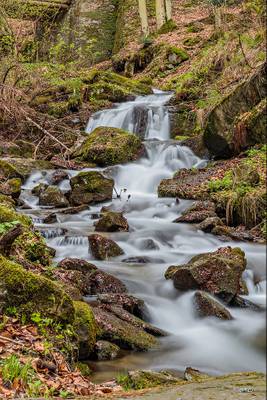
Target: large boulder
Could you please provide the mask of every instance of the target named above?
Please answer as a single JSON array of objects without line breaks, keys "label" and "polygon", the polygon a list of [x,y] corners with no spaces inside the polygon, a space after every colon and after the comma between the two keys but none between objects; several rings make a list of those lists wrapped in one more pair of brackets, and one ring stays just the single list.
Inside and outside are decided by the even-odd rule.
[{"label": "large boulder", "polygon": [[108,127],[98,127],[93,131],[75,153],[75,156],[84,161],[95,163],[101,167],[124,163],[135,160],[144,154],[144,147],[140,139],[135,135],[127,132],[121,129]]},{"label": "large boulder", "polygon": [[114,183],[112,179],[105,178],[102,174],[96,171],[90,171],[88,172],[82,172],[77,175],[70,180],[71,190],[70,196],[70,200],[71,204],[76,206],[84,204],[89,204],[98,202],[102,202],[107,200],[111,200],[113,191]]},{"label": "large boulder", "polygon": [[61,208],[68,207],[69,203],[62,191],[56,186],[49,186],[45,189],[40,191],[39,200],[39,204],[45,206],[49,206],[57,208]]},{"label": "large boulder", "polygon": [[126,286],[117,278],[99,269],[95,266],[83,260],[72,258],[66,258],[59,263],[57,267],[53,272],[55,278],[61,281],[68,292],[73,298],[78,300],[83,296],[110,293],[126,293],[127,291]]},{"label": "large boulder", "polygon": [[44,317],[49,317],[64,323],[72,323],[74,318],[74,310],[73,303],[69,296],[65,293],[59,285],[51,280],[42,276],[34,274],[25,270],[18,264],[10,261],[0,255],[0,290],[2,294],[0,308],[4,311],[11,307],[15,307],[19,313],[23,314],[30,318],[33,313],[39,313]]},{"label": "large boulder", "polygon": [[119,212],[108,211],[103,213],[98,221],[94,224],[95,228],[96,231],[103,232],[108,232],[125,231],[129,231],[129,226],[127,221],[123,214]]},{"label": "large boulder", "polygon": [[124,253],[122,249],[112,240],[103,236],[97,234],[93,234],[88,237],[90,250],[95,259],[102,260],[107,260],[107,259],[121,255]]},{"label": "large boulder", "polygon": [[146,332],[140,327],[135,326],[128,322],[124,321],[118,316],[113,314],[108,311],[103,309],[100,307],[93,307],[93,311],[97,322],[100,329],[99,338],[102,340],[106,340],[116,344],[121,348],[124,349],[142,351],[148,350],[154,348],[158,346],[158,341],[155,337],[150,334]]},{"label": "large boulder", "polygon": [[266,101],[262,102],[266,95],[266,63],[263,63],[258,69],[250,78],[243,81],[218,104],[211,110],[206,119],[204,130],[204,142],[211,154],[217,157],[228,157],[241,151],[252,145],[266,142],[265,130],[266,128],[265,107]]},{"label": "large boulder", "polygon": [[196,291],[193,298],[193,302],[196,314],[201,318],[206,317],[214,317],[225,320],[229,320],[233,319],[233,318],[228,310],[218,301],[206,292],[202,291]]},{"label": "large boulder", "polygon": [[246,261],[244,252],[240,248],[223,247],[214,252],[201,254],[194,257],[186,264],[178,266],[173,266],[169,267],[165,274],[166,279],[172,279],[176,289],[184,291],[198,289],[209,292],[219,297],[228,303],[241,291],[242,285],[242,273],[246,267]]},{"label": "large boulder", "polygon": [[86,302],[79,301],[74,302],[75,312],[75,317],[73,325],[78,340],[79,350],[79,359],[82,360],[87,359],[92,352],[94,348],[96,342],[97,326],[95,320],[94,315],[90,307]]}]

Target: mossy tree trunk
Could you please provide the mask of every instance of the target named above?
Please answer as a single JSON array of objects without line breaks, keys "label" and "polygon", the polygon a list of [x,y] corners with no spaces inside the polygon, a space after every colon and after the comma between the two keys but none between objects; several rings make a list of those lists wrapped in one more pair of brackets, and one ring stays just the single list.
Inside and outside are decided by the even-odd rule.
[{"label": "mossy tree trunk", "polygon": [[165,0],[165,9],[166,17],[166,21],[169,21],[172,17],[172,0]]},{"label": "mossy tree trunk", "polygon": [[139,8],[139,15],[140,13],[142,31],[145,36],[147,36],[149,33],[148,17],[147,12],[146,0],[138,0]]}]

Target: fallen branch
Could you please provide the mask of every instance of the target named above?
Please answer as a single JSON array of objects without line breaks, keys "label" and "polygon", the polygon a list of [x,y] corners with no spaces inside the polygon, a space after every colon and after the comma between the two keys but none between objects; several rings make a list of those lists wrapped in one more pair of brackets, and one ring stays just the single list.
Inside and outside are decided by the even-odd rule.
[{"label": "fallen branch", "polygon": [[5,255],[9,255],[11,248],[11,247],[13,243],[16,239],[23,231],[22,225],[18,224],[17,225],[10,229],[9,231],[2,235],[2,236],[0,239],[0,253]]}]

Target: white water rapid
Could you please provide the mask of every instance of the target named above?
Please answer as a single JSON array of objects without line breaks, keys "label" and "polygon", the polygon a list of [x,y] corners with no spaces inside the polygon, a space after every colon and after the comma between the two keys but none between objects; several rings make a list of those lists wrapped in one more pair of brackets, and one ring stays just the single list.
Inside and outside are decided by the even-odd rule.
[{"label": "white water rapid", "polygon": [[[56,261],[66,257],[77,257],[93,261],[96,265],[124,281],[131,293],[145,300],[150,313],[151,323],[169,332],[169,336],[161,340],[161,346],[159,350],[146,353],[125,353],[124,357],[112,361],[95,363],[95,379],[99,381],[114,377],[119,372],[129,369],[140,368],[167,369],[182,371],[189,366],[211,373],[218,374],[235,371],[265,371],[264,337],[263,332],[265,328],[265,314],[244,309],[231,309],[234,321],[222,321],[210,318],[196,319],[193,313],[192,300],[193,292],[181,293],[174,289],[171,281],[165,281],[164,274],[168,266],[182,264],[197,254],[214,250],[222,246],[239,246],[245,251],[248,263],[244,276],[249,288],[249,294],[247,298],[258,304],[265,304],[265,248],[261,245],[234,242],[222,242],[217,237],[197,231],[194,225],[172,223],[191,202],[183,200],[177,202],[173,199],[157,197],[157,186],[162,178],[171,177],[178,168],[200,167],[206,163],[194,155],[189,148],[179,146],[176,142],[169,140],[169,119],[168,112],[164,105],[172,95],[168,93],[156,92],[153,96],[139,97],[134,101],[124,103],[111,110],[105,110],[94,115],[90,120],[87,127],[88,134],[98,126],[116,126],[135,133],[133,116],[135,105],[148,110],[145,133],[147,156],[140,160],[132,163],[109,168],[107,173],[115,178],[116,190],[127,189],[120,199],[113,199],[112,206],[114,210],[123,210],[131,228],[129,233],[114,233],[110,235],[123,249],[126,254],[108,262],[96,262],[88,252],[87,235],[94,230],[94,214],[98,213],[103,204],[95,206],[76,215],[57,214],[58,223],[46,225],[41,222],[43,214],[47,212],[39,207],[36,199],[28,193],[39,181],[48,181],[51,171],[43,171],[32,175],[24,187],[23,199],[31,205],[32,209],[25,212],[34,217],[38,228],[43,231],[50,246],[56,249]],[[149,264],[131,264],[121,261],[127,257],[149,256]],[[68,191],[68,181],[64,181],[60,187]],[[68,171],[70,176],[76,175],[76,171]]]}]

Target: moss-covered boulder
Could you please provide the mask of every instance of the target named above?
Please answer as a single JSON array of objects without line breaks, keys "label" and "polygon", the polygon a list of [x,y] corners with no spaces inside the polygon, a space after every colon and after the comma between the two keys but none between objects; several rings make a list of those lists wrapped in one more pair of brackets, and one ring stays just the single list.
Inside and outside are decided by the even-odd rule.
[{"label": "moss-covered boulder", "polygon": [[182,379],[176,377],[167,371],[157,371],[159,372],[148,370],[138,370],[134,371],[129,371],[127,375],[120,375],[117,379],[117,383],[121,385],[126,389],[129,390],[129,389],[138,390],[150,388],[158,386],[183,384]]},{"label": "moss-covered boulder", "polygon": [[75,332],[77,336],[79,348],[79,359],[82,360],[87,359],[92,352],[94,348],[96,342],[97,326],[95,320],[94,315],[90,307],[87,303],[80,301],[74,301],[75,313],[75,317],[73,325]]},{"label": "moss-covered boulder", "polygon": [[99,220],[94,224],[96,232],[97,231],[102,232],[106,232],[129,231],[129,226],[127,221],[121,212],[106,211],[104,212],[103,212]]},{"label": "moss-covered boulder", "polygon": [[112,195],[114,186],[114,180],[106,178],[100,173],[96,171],[90,171],[88,172],[82,172],[77,175],[70,180],[71,189],[70,198],[70,203],[73,205],[91,204],[92,203],[101,202],[112,199]]},{"label": "moss-covered boulder", "polygon": [[112,360],[118,357],[120,350],[120,348],[116,345],[107,341],[102,340],[98,340],[96,343],[94,351],[94,357],[99,361]]},{"label": "moss-covered boulder", "polygon": [[9,162],[3,159],[1,159],[0,162],[0,180],[15,178],[23,178],[23,176],[18,170],[18,169]]},{"label": "moss-covered boulder", "polygon": [[23,314],[30,318],[31,314],[38,312],[44,317],[50,317],[58,321],[65,323],[72,323],[74,319],[74,309],[72,301],[69,297],[61,288],[58,284],[42,276],[34,274],[25,270],[18,264],[10,261],[2,256],[0,256],[0,285],[3,296],[1,297],[2,307],[3,311],[13,306],[20,314]]},{"label": "moss-covered boulder", "polygon": [[18,213],[12,208],[11,207],[4,204],[0,204],[0,224],[5,223],[18,222],[22,224],[23,226],[27,227],[31,227],[32,225],[32,220],[28,216]]},{"label": "moss-covered boulder", "polygon": [[92,132],[81,146],[75,153],[75,156],[85,161],[95,163],[100,166],[107,166],[132,161],[140,157],[144,152],[144,148],[141,141],[137,136],[117,128],[99,127]]},{"label": "moss-covered boulder", "polygon": [[93,311],[100,330],[98,335],[99,339],[109,341],[119,346],[120,348],[125,349],[144,351],[155,348],[159,345],[158,341],[155,337],[148,333],[143,330],[141,326],[137,327],[115,315],[99,307],[93,307]]},{"label": "moss-covered boulder", "polygon": [[212,110],[207,116],[204,129],[204,142],[211,154],[217,157],[228,157],[258,143],[266,143],[265,131],[266,127],[266,120],[265,116],[266,110],[266,100],[263,101],[266,95],[266,63],[259,67],[257,71],[241,83],[218,104]]},{"label": "moss-covered boulder", "polygon": [[94,258],[100,260],[104,260],[124,254],[123,250],[112,240],[98,234],[93,234],[88,237],[90,250]]},{"label": "moss-covered boulder", "polygon": [[22,182],[20,178],[11,178],[13,179],[9,179],[1,183],[0,181],[0,194],[10,196],[14,199],[20,198],[19,197],[21,192],[21,188]]},{"label": "moss-covered boulder", "polygon": [[33,156],[35,148],[33,144],[29,142],[22,140],[17,140],[14,142],[1,142],[0,147],[0,156],[21,157],[27,157],[31,158]]},{"label": "moss-covered boulder", "polygon": [[193,303],[196,315],[201,318],[206,317],[215,317],[224,320],[229,320],[233,319],[233,318],[228,310],[218,301],[206,292],[202,291],[196,291],[193,298]]},{"label": "moss-covered boulder", "polygon": [[61,208],[68,207],[69,203],[64,194],[57,186],[49,186],[43,190],[40,190],[39,200],[39,204],[43,206],[49,206],[57,208]]},{"label": "moss-covered boulder", "polygon": [[184,291],[198,289],[211,293],[219,297],[228,303],[232,300],[234,296],[241,292],[242,284],[242,274],[246,267],[246,261],[244,252],[240,248],[223,247],[211,253],[206,253],[194,256],[187,264],[169,267],[165,274],[166,279],[172,279],[176,289]]}]

